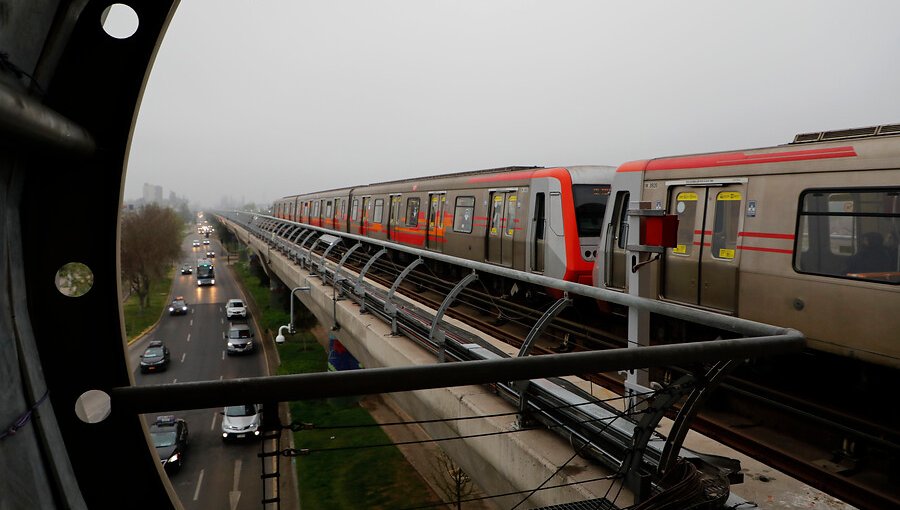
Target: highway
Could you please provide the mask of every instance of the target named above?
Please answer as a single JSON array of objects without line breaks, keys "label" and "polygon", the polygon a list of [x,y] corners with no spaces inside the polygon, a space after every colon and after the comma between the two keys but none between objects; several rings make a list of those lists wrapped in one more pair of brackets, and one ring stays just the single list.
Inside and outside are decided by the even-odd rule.
[{"label": "highway", "polygon": [[[182,261],[178,263],[169,300],[176,296],[183,296],[189,308],[187,315],[169,315],[167,310],[154,330],[129,347],[129,362],[137,385],[226,379],[267,375],[265,354],[258,344],[250,355],[226,356],[226,334],[229,322],[225,317],[224,305],[227,299],[244,297],[226,266],[224,258],[215,257],[215,286],[198,287],[196,283],[196,262],[210,249],[218,255],[223,251],[217,239],[211,238],[209,246],[191,247],[192,240],[203,237],[192,233],[184,239]],[[185,509],[258,509],[262,498],[261,461],[257,456],[261,444],[259,440],[224,444],[221,435],[222,407],[160,414],[173,414],[187,421],[190,439],[182,470],[169,475],[170,481]],[[140,357],[150,340],[163,340],[171,353],[171,361],[167,370],[142,374],[139,368]],[[194,268],[194,275],[181,275],[181,263],[190,263]],[[149,425],[155,420],[156,414],[143,416]],[[251,314],[249,322],[254,332],[259,331]],[[255,344],[260,339],[258,335],[253,339]]]}]

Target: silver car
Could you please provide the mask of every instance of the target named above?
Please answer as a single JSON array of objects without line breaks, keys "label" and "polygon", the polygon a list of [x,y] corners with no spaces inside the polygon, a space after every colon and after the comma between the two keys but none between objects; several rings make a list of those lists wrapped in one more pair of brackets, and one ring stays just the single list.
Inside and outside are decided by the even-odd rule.
[{"label": "silver car", "polygon": [[244,404],[246,405],[226,406],[221,413],[223,417],[221,428],[223,441],[242,439],[250,439],[259,437],[261,433],[262,417],[262,404]]}]

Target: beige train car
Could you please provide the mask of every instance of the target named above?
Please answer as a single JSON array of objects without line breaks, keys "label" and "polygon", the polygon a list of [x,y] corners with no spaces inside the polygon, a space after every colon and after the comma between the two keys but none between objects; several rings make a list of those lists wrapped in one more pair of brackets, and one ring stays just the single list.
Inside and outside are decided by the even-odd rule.
[{"label": "beige train car", "polygon": [[640,201],[678,216],[677,246],[666,250],[650,272],[658,299],[800,330],[807,335],[809,348],[888,367],[900,368],[900,160],[900,125],[798,135],[791,144],[767,148],[673,157],[625,163],[617,169],[617,177],[639,173],[642,177],[642,196],[633,198],[613,184],[613,207],[608,208],[605,231],[606,240],[594,271],[595,285],[625,291],[626,266],[623,222],[629,202]]}]

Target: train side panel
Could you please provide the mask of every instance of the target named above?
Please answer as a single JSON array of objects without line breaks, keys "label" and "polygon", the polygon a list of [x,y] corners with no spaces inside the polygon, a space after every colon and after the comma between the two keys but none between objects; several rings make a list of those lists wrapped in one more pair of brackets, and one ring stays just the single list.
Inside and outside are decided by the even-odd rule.
[{"label": "train side panel", "polygon": [[[887,137],[838,143],[778,147],[746,151],[671,158],[625,164],[619,170],[643,172],[642,200],[679,217],[677,247],[667,249],[659,263],[650,264],[649,274],[655,286],[655,296],[662,299],[804,331],[810,348],[900,369],[900,313],[900,251],[897,240],[900,230],[900,137]],[[598,282],[607,288],[624,290],[624,282],[616,272],[625,269],[619,218],[612,209],[607,216],[603,259],[609,269],[595,268]]]}]

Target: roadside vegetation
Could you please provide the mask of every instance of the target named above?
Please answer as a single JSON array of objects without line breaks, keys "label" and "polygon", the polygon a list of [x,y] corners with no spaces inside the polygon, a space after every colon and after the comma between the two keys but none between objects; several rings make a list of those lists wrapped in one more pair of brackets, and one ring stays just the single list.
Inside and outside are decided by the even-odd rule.
[{"label": "roadside vegetation", "polygon": [[168,297],[172,283],[172,276],[168,275],[152,281],[149,291],[147,306],[141,307],[139,297],[132,293],[123,304],[123,312],[127,341],[130,342],[155,324],[159,319],[169,301]]},{"label": "roadside vegetation", "polygon": [[[296,462],[301,504],[305,510],[376,508],[401,508],[435,503],[435,498],[425,483],[366,410],[360,407],[357,397],[290,402],[290,411],[295,422],[314,423],[318,429],[294,432],[295,448],[308,448],[314,453],[298,457]],[[295,302],[295,335],[286,335],[286,341],[277,347],[281,362],[278,373],[283,375],[327,371],[327,353],[310,330],[315,321],[311,314]],[[277,334],[278,327],[289,323],[287,291],[281,292],[285,296],[273,298],[266,279],[252,269],[245,254],[239,254],[239,262],[232,266],[249,298],[253,300],[259,324],[268,340]],[[223,241],[232,253],[239,253],[240,248],[223,237]],[[326,429],[326,427],[354,425],[361,428]],[[216,232],[224,232],[217,226]],[[372,445],[391,445],[378,447]]]},{"label": "roadside vegetation", "polygon": [[137,297],[139,308],[144,311],[151,306],[149,300],[152,286],[170,275],[172,264],[178,260],[181,254],[181,243],[184,235],[185,223],[176,211],[167,207],[161,207],[155,204],[148,204],[135,211],[125,212],[121,222],[121,251],[120,255],[122,279],[129,288],[131,294]]}]

